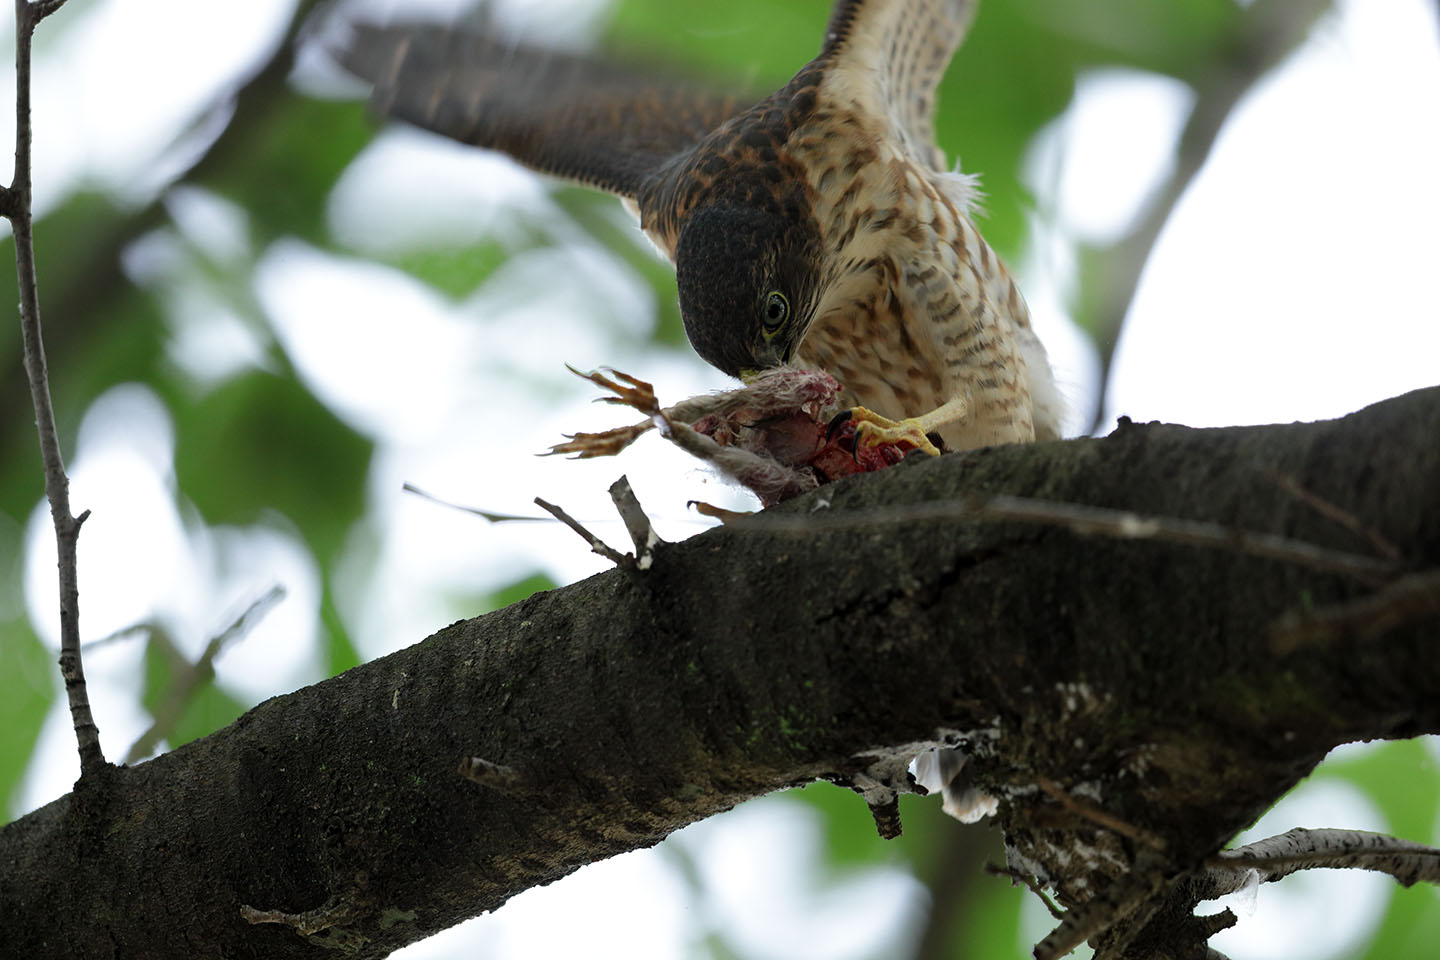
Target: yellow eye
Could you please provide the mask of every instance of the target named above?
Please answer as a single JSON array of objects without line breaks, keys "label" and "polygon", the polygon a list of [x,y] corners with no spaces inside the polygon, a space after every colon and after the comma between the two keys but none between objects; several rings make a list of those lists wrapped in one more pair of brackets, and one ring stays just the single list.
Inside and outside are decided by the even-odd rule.
[{"label": "yellow eye", "polygon": [[766,298],[763,313],[764,333],[766,337],[773,337],[784,324],[790,313],[790,308],[787,298],[777,290],[769,292]]}]

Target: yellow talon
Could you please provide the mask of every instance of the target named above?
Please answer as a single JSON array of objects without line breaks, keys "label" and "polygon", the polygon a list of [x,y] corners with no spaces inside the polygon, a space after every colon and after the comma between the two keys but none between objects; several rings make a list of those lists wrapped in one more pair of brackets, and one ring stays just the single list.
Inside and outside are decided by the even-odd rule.
[{"label": "yellow talon", "polygon": [[884,444],[904,445],[937,457],[940,452],[927,436],[942,426],[963,418],[967,406],[963,398],[956,397],[927,414],[898,421],[892,420],[863,407],[852,408],[850,417],[856,424],[856,443],[870,448]]},{"label": "yellow talon", "polygon": [[872,447],[888,444],[907,447],[919,450],[931,456],[939,456],[939,451],[929,439],[918,418],[909,418],[899,421],[891,420],[862,407],[851,410],[851,418],[855,424],[855,442],[857,446]]}]

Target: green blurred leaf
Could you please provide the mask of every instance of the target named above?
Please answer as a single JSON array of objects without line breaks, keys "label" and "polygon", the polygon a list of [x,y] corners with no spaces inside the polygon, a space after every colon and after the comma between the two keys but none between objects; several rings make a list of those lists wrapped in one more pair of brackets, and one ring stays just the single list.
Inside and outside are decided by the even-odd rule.
[{"label": "green blurred leaf", "polygon": [[525,599],[536,593],[555,589],[559,586],[547,575],[536,572],[490,594],[487,601],[487,610],[501,609]]},{"label": "green blurred leaf", "polygon": [[521,601],[538,592],[556,589],[558,585],[544,573],[535,572],[496,590],[482,593],[462,591],[453,591],[446,594],[445,601],[450,615],[456,618],[471,618],[500,609]]},{"label": "green blurred leaf", "polygon": [[1436,817],[1440,807],[1440,766],[1424,742],[1417,739],[1374,744],[1362,752],[1325,762],[1316,769],[1314,779],[1337,778],[1361,789],[1378,806],[1388,822],[1389,830],[1399,836],[1428,843],[1436,828]]},{"label": "green blurred leaf", "polygon": [[1156,72],[1188,81],[1210,70],[1233,42],[1235,29],[1242,15],[1242,5],[1230,0],[1168,0],[1164,4],[1139,3],[1129,0],[1089,0],[1081,5],[1069,0],[1013,0],[1005,6],[1030,22],[1035,30],[1052,33],[1067,47],[1069,59],[1079,67],[1118,66]]},{"label": "green blurred leaf", "polygon": [[686,73],[711,80],[718,88],[765,94],[783,84],[820,51],[830,7],[810,0],[731,0],[725,3],[677,5],[667,0],[621,0],[615,6],[608,36],[616,55],[633,61],[663,65],[687,65]]},{"label": "green blurred leaf", "polygon": [[204,181],[205,185],[244,207],[264,240],[287,235],[298,236],[321,246],[327,238],[325,214],[329,191],[342,171],[372,137],[376,129],[360,103],[325,101],[296,96],[287,98],[283,106],[267,114],[247,147],[245,163],[227,165],[225,170]]},{"label": "green blurred leaf", "polygon": [[1040,28],[1011,4],[982,4],[974,27],[943,80],[937,97],[936,134],[939,144],[965,172],[979,174],[985,196],[980,226],[988,242],[1008,258],[1017,256],[1023,244],[1031,201],[1020,180],[1025,152],[1040,130],[1064,111],[1073,96],[1076,67],[1067,39]]},{"label": "green blurred leaf", "polygon": [[[1389,831],[1400,838],[1426,843],[1436,842],[1437,812],[1440,808],[1440,767],[1433,753],[1421,739],[1374,744],[1363,752],[1323,763],[1315,772],[1314,779],[1337,778],[1364,791],[1386,818]],[[1420,883],[1408,890],[1395,885],[1384,917],[1365,957],[1375,960],[1427,955],[1440,940],[1440,916],[1434,888]]]},{"label": "green blurred leaf", "polygon": [[320,613],[323,631],[322,638],[323,650],[328,676],[335,676],[362,663],[363,659],[353,644],[335,605],[333,593],[327,586],[323,594]]},{"label": "green blurred leaf", "polygon": [[[893,861],[906,852],[897,841],[885,841],[880,838],[864,801],[852,791],[824,782],[817,782],[786,794],[816,811],[824,822],[825,851],[828,864],[832,869],[847,870],[880,862]],[[901,819],[908,833],[909,826]]]},{"label": "green blurred leaf", "polygon": [[[11,797],[31,759],[36,741],[45,717],[57,695],[59,669],[54,656],[38,639],[23,618],[0,623],[0,796]],[[0,813],[0,822],[5,822],[8,805]]]},{"label": "green blurred leaf", "polygon": [[372,445],[336,417],[295,379],[255,371],[227,382],[199,400],[173,408],[177,423],[176,472],[180,486],[210,523],[251,524],[268,511],[278,511],[294,523],[326,569],[340,547],[347,530],[364,510],[364,486]]},{"label": "green blurred leaf", "polygon": [[[186,700],[174,724],[164,732],[164,738],[172,749],[213,732],[232,722],[246,709],[245,705],[216,686],[212,671],[207,671],[200,677],[193,676],[191,665],[182,657],[168,639],[158,633],[152,633],[146,644],[144,663],[145,678],[140,702],[154,718],[173,707],[176,696],[183,696]],[[176,686],[183,683],[198,684],[187,694],[178,690]]]},{"label": "green blurred leaf", "polygon": [[965,826],[942,812],[938,798],[909,795],[899,797],[903,834],[894,840],[881,840],[864,802],[851,791],[824,783],[817,783],[782,795],[811,807],[821,815],[824,825],[826,866],[831,874],[840,875],[880,864],[906,867],[931,890],[934,900],[924,936],[939,938],[927,944],[928,955],[961,958],[989,958],[1019,956],[1016,939],[1021,908],[1030,891],[983,872],[984,862],[1005,862],[998,831],[988,822]]},{"label": "green blurred leaf", "polygon": [[407,251],[387,259],[389,263],[452,298],[459,298],[471,294],[513,254],[514,250],[496,241],[487,241],[457,249],[436,248]]}]

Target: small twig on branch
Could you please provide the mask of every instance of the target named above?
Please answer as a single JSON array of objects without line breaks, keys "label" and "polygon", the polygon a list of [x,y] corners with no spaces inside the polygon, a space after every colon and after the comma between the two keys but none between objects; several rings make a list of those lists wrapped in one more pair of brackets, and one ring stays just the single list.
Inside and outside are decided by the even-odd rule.
[{"label": "small twig on branch", "polygon": [[824,530],[853,529],[947,520],[1015,521],[1062,527],[1082,536],[1148,540],[1230,551],[1331,573],[1344,574],[1369,583],[1381,582],[1398,572],[1397,565],[1389,561],[1325,548],[1311,543],[1272,534],[1227,527],[1214,523],[1148,515],[1078,504],[996,495],[896,506],[857,512],[806,516],[766,514],[728,519],[728,527],[774,533],[807,533]]},{"label": "small twig on branch", "polygon": [[159,742],[170,734],[187,706],[205,683],[214,678],[214,661],[228,645],[248,633],[271,609],[285,598],[286,592],[283,586],[276,584],[250,604],[242,614],[220,633],[211,639],[199,658],[187,669],[178,674],[173,680],[165,700],[155,712],[153,724],[135,742],[127,753],[125,764],[134,763],[151,753]]},{"label": "small twig on branch", "polygon": [[1064,920],[1066,912],[1059,908],[1051,897],[1045,893],[1037,878],[1022,871],[996,864],[988,861],[984,866],[985,872],[991,875],[1008,878],[1014,883],[1026,886],[1042,903],[1054,919]]},{"label": "small twig on branch", "polygon": [[[1202,941],[1206,940],[1227,929],[1234,927],[1238,921],[1236,914],[1229,908],[1225,908],[1214,914],[1194,917],[1193,922],[1196,926],[1195,938]],[[1214,960],[1218,957],[1223,960],[1223,956],[1210,949],[1206,954],[1207,960]]]},{"label": "small twig on branch", "polygon": [[536,496],[534,502],[575,532],[591,546],[592,551],[604,557],[624,569],[634,569],[637,564],[633,556],[619,553],[591,532],[567,513],[563,509]]},{"label": "small twig on branch", "polygon": [[1037,783],[1041,790],[1056,800],[1067,810],[1080,818],[1158,851],[1163,851],[1166,845],[1164,839],[1146,830],[1112,815],[1096,806],[1072,795],[1047,778],[1038,778]]},{"label": "small twig on branch", "polygon": [[[35,0],[30,4],[35,24],[58,11],[68,0]],[[17,2],[23,2],[23,0],[17,0]]]},{"label": "small twig on branch", "polygon": [[1036,960],[1059,960],[1090,939],[1110,929],[1133,914],[1147,901],[1153,903],[1164,882],[1164,871],[1154,866],[1147,867],[1138,862],[1130,879],[1115,891],[1116,896],[1102,895],[1065,913],[1060,924],[1035,946],[1033,953]]},{"label": "small twig on branch", "polygon": [[138,638],[151,635],[159,629],[156,623],[148,621],[142,621],[119,629],[103,637],[82,644],[82,651],[87,652],[134,638]]},{"label": "small twig on branch", "polygon": [[1287,614],[1272,625],[1270,633],[1272,650],[1278,654],[1288,654],[1303,647],[1330,644],[1350,637],[1371,640],[1426,617],[1440,617],[1440,570],[1431,570],[1401,578],[1372,594],[1349,603],[1327,607],[1308,612]]},{"label": "small twig on branch", "polygon": [[536,497],[534,502],[574,531],[591,545],[592,551],[608,559],[622,569],[629,571],[645,571],[653,564],[655,546],[663,542],[654,532],[650,522],[634,495],[627,478],[622,475],[609,489],[610,495],[636,547],[636,554],[623,554],[611,547],[558,506]]},{"label": "small twig on branch", "polygon": [[76,549],[80,528],[90,513],[72,514],[66,475],[51,398],[43,339],[34,251],[31,203],[31,151],[32,133],[30,115],[31,50],[34,28],[43,18],[58,10],[65,0],[47,0],[35,3],[16,0],[16,131],[15,164],[12,182],[3,195],[3,214],[11,221],[14,240],[24,359],[44,467],[46,495],[50,506],[57,545],[61,638],[60,665],[77,740],[82,780],[107,766],[88,699],[79,639],[78,581]]},{"label": "small twig on branch", "polygon": [[653,562],[654,547],[664,542],[655,532],[650,520],[636,498],[626,476],[622,475],[609,489],[609,493],[636,548],[636,567],[641,570],[648,569]]}]

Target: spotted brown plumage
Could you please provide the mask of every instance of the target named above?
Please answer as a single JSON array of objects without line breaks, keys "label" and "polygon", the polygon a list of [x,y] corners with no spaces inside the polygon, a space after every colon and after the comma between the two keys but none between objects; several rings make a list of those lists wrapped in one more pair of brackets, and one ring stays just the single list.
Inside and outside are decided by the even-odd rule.
[{"label": "spotted brown plumage", "polygon": [[535,169],[618,193],[637,211],[643,229],[675,264],[681,312],[690,341],[704,360],[737,377],[791,361],[826,371],[843,384],[870,443],[937,431],[950,449],[1053,438],[1059,434],[1060,405],[1049,366],[1017,287],[972,221],[973,179],[947,169],[931,127],[937,84],[975,14],[975,0],[843,0],[834,8],[820,54],[776,92],[753,103],[587,56],[541,51],[481,35],[431,27],[353,27],[339,58],[349,69],[375,83],[374,102],[381,111],[465,142],[505,151]]}]

